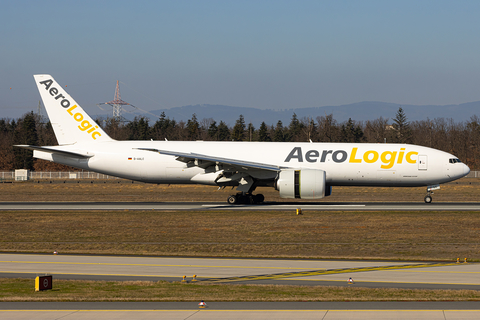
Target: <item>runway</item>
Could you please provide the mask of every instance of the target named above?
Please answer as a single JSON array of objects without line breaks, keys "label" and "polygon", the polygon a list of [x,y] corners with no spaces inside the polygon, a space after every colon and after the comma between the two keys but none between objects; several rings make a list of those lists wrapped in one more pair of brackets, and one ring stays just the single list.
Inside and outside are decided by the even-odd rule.
[{"label": "runway", "polygon": [[346,211],[454,211],[480,211],[480,202],[463,203],[445,202],[432,203],[428,204],[420,202],[366,202],[346,203],[340,202],[336,203],[328,202],[268,202],[257,205],[230,205],[226,203],[210,202],[100,202],[0,202],[0,211],[11,210],[156,210],[160,211],[165,210],[268,210],[294,210],[298,209],[307,210],[333,211],[337,210]]}]

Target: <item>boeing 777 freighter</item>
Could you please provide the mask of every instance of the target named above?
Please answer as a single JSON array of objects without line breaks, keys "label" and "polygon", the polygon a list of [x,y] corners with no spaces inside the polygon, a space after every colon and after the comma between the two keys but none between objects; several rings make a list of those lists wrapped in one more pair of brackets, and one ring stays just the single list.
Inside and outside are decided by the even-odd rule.
[{"label": "boeing 777 freighter", "polygon": [[55,146],[42,146],[22,145],[18,146],[34,150],[34,157],[82,169],[147,183],[166,184],[199,184],[223,187],[228,186],[237,187],[238,194],[229,196],[227,200],[229,204],[246,203],[260,203],[265,200],[262,194],[252,194],[258,186],[274,187],[283,198],[318,199],[330,195],[333,186],[379,186],[410,187],[427,186],[427,193],[423,201],[430,204],[432,191],[440,188],[440,184],[456,180],[468,174],[471,170],[454,155],[439,150],[410,144],[327,143],[269,142],[219,142],[191,141],[117,141],[109,137],[103,130],[50,75],[34,75],[35,79],[59,145]]}]

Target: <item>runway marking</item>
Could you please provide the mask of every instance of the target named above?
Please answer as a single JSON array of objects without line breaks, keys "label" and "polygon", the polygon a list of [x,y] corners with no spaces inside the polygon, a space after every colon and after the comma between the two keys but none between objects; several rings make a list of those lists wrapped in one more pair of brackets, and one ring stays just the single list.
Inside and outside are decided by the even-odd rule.
[{"label": "runway marking", "polygon": [[442,273],[461,274],[480,274],[480,272],[476,272],[458,271],[460,272],[454,271],[443,271],[425,270],[391,270],[389,271],[396,272],[414,272],[433,273]]},{"label": "runway marking", "polygon": [[[73,273],[61,272],[59,273],[54,273],[57,275],[75,275],[96,276],[115,276],[136,277],[146,277],[153,278],[151,277],[166,278],[177,278],[181,279],[183,277],[178,275],[160,275],[150,274],[146,275],[136,274],[113,274],[91,273]],[[7,271],[0,271],[0,275],[1,273],[16,274],[30,274],[34,275],[43,274],[42,272],[29,272]],[[208,278],[206,277],[197,276],[197,280],[199,278]]]},{"label": "runway marking", "polygon": [[7,263],[30,264],[48,264],[71,265],[95,265],[118,266],[134,266],[157,267],[184,267],[207,268],[223,268],[246,269],[284,269],[301,270],[305,270],[309,268],[291,267],[265,267],[243,266],[220,266],[198,265],[178,265],[156,264],[132,264],[110,263],[93,263],[71,262],[55,262],[37,261],[39,262],[31,261],[0,261],[0,263]]},{"label": "runway marking", "polygon": [[266,280],[286,278],[304,277],[333,274],[350,273],[374,271],[382,271],[398,269],[423,268],[430,267],[451,266],[458,265],[455,263],[429,263],[427,264],[396,265],[386,266],[362,267],[354,268],[319,270],[306,271],[271,274],[262,275],[244,276],[221,278],[212,278],[200,281],[207,282],[234,282],[243,281]]},{"label": "runway marking", "polygon": [[[480,284],[474,283],[466,283],[444,282],[410,282],[404,281],[406,282],[400,281],[378,281],[364,280],[357,281],[359,280],[357,280],[354,282],[359,283],[382,283],[403,284],[424,284],[443,285],[447,285],[445,284],[452,285],[474,286],[479,286]],[[300,281],[304,281],[326,282],[340,282],[344,283],[348,282],[346,280],[314,279],[304,279]],[[287,278],[283,279],[277,279],[280,281],[299,281],[296,279],[292,279]]]},{"label": "runway marking", "polygon": [[264,209],[273,208],[271,209],[288,207],[295,208],[302,207],[302,209],[310,209],[308,208],[315,209],[321,208],[338,207],[363,207],[367,206],[363,204],[354,205],[348,204],[342,205],[344,204],[332,205],[310,205],[306,204],[290,205],[267,205],[263,206],[241,205],[236,205],[234,206],[226,204],[225,205],[221,204],[217,205],[202,205],[202,207],[215,208],[229,208],[233,209],[238,208],[266,208]]}]

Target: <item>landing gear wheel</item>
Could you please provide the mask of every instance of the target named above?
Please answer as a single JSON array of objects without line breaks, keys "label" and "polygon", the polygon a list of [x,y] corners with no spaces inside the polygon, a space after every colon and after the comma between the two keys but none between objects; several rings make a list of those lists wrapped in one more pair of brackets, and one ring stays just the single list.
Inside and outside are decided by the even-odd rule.
[{"label": "landing gear wheel", "polygon": [[264,198],[263,194],[257,194],[253,196],[256,203],[263,203],[265,198]]},{"label": "landing gear wheel", "polygon": [[425,203],[431,203],[432,201],[432,197],[430,195],[426,195],[424,199]]},{"label": "landing gear wheel", "polygon": [[227,198],[227,202],[232,205],[235,204],[236,204],[238,203],[238,199],[236,195],[232,195]]}]

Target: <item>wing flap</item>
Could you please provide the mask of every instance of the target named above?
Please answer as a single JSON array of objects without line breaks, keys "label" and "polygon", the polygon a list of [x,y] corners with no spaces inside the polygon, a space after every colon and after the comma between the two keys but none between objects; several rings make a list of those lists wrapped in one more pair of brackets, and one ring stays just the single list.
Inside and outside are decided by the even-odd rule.
[{"label": "wing flap", "polygon": [[281,170],[281,167],[267,164],[234,159],[212,156],[195,153],[188,153],[173,151],[164,150],[149,148],[137,148],[138,150],[142,150],[156,152],[163,155],[168,155],[177,157],[176,160],[187,163],[193,162],[195,165],[203,167],[213,165],[224,165],[224,164],[239,168],[245,170],[253,169],[257,169],[277,172]]}]

